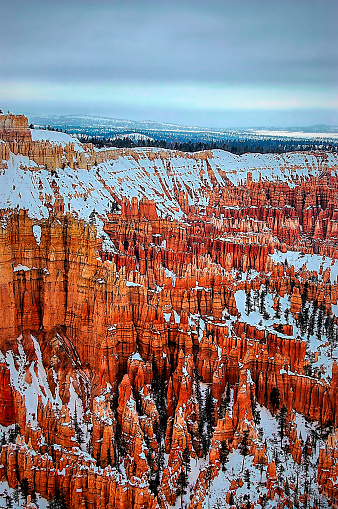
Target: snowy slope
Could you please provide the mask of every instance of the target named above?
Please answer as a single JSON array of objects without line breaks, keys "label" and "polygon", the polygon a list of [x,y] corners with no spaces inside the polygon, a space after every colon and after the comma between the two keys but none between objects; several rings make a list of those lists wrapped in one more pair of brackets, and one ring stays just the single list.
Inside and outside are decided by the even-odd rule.
[{"label": "snowy slope", "polygon": [[[255,182],[260,179],[281,180],[293,185],[299,176],[320,175],[325,165],[330,168],[333,174],[337,174],[338,166],[338,156],[333,154],[317,154],[291,153],[279,155],[271,154],[248,154],[239,156],[220,150],[208,152],[208,159],[201,153],[191,155],[173,151],[166,151],[159,149],[140,148],[123,152],[119,149],[97,151],[102,157],[102,152],[107,154],[107,160],[94,166],[88,165],[88,169],[58,168],[56,176],[25,156],[11,154],[5,169],[0,171],[0,206],[4,208],[28,208],[31,216],[40,217],[48,215],[46,202],[53,204],[57,195],[63,197],[66,211],[78,212],[79,216],[87,219],[94,208],[100,214],[105,215],[114,196],[121,198],[144,197],[154,200],[159,211],[181,219],[183,214],[178,202],[179,192],[186,194],[189,205],[207,206],[209,193],[216,185],[223,188],[232,184],[237,185],[246,181],[248,171],[252,172],[252,178]],[[53,131],[32,130],[33,140],[49,141],[54,145],[64,146],[71,143],[89,159],[89,155],[78,141],[70,135]],[[108,159],[108,154],[116,153],[115,159]]]},{"label": "snowy slope", "polygon": [[32,136],[32,141],[48,141],[54,145],[60,145],[64,146],[73,142],[75,150],[79,151],[83,151],[82,145],[78,141],[76,137],[62,132],[43,130],[33,129],[31,130]]}]

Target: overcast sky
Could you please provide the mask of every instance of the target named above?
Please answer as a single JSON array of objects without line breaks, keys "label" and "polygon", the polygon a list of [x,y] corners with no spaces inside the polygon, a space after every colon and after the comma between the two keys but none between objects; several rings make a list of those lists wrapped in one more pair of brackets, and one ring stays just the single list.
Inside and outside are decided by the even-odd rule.
[{"label": "overcast sky", "polygon": [[17,112],[100,115],[137,120],[146,119],[193,125],[228,127],[269,126],[301,126],[322,123],[338,125],[338,37],[337,32],[338,0],[239,0],[235,1],[221,0],[156,0],[78,0],[29,0],[1,0],[0,85],[0,107]]}]

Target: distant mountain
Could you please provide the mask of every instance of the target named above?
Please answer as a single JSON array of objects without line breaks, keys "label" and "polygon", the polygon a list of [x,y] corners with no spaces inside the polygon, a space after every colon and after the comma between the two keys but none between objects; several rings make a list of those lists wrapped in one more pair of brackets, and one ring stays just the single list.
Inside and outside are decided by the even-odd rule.
[{"label": "distant mountain", "polygon": [[326,125],[317,125],[309,127],[290,128],[270,127],[235,129],[212,128],[196,126],[187,126],[147,120],[141,121],[103,117],[79,115],[42,115],[28,114],[29,121],[37,127],[43,127],[47,125],[76,134],[106,138],[113,138],[118,135],[129,135],[134,133],[159,140],[163,139],[169,142],[215,142],[236,140],[265,139],[273,138],[283,140],[287,139],[318,140],[338,140],[338,126],[333,127]]}]

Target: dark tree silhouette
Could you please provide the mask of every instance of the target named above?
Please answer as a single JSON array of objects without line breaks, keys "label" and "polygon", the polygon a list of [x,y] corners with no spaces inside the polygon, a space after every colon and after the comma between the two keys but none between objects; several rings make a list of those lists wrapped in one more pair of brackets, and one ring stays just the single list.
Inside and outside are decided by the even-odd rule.
[{"label": "dark tree silhouette", "polygon": [[273,387],[270,394],[270,403],[272,407],[272,409],[273,415],[278,408],[279,408],[280,400],[280,395],[279,391],[277,387]]},{"label": "dark tree silhouette", "polygon": [[248,442],[249,436],[249,430],[244,430],[242,440],[239,446],[240,452],[240,453],[243,457],[242,470],[242,472],[244,468],[244,464],[246,456],[249,454],[249,446]]},{"label": "dark tree silhouette", "polygon": [[287,414],[287,409],[284,404],[283,405],[277,417],[278,425],[278,430],[280,437],[281,443],[281,447],[285,433],[285,429]]}]

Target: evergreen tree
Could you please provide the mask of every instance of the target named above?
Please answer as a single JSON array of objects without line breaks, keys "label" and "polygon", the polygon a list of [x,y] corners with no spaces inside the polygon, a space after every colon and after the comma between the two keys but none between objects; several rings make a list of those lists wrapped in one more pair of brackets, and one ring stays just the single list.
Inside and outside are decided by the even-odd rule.
[{"label": "evergreen tree", "polygon": [[12,509],[13,507],[13,500],[10,494],[5,489],[4,496],[6,505],[6,509]]},{"label": "evergreen tree", "polygon": [[210,489],[212,477],[212,468],[210,463],[206,469],[205,481],[207,486],[208,505],[208,509],[209,508],[210,498]]},{"label": "evergreen tree", "polygon": [[190,461],[190,452],[188,446],[186,446],[183,452],[182,456],[183,462],[183,466],[185,473],[185,474],[188,479],[188,474],[191,470]]},{"label": "evergreen tree", "polygon": [[284,316],[287,323],[289,323],[289,314],[290,312],[288,308],[284,311]]},{"label": "evergreen tree", "polygon": [[287,415],[287,409],[284,404],[283,405],[279,413],[277,418],[278,424],[278,430],[280,437],[281,443],[281,447],[282,445],[282,444],[285,432],[285,427]]},{"label": "evergreen tree", "polygon": [[244,480],[247,484],[247,489],[250,490],[250,485],[251,487],[250,480],[250,473],[249,469],[246,469],[244,473]]},{"label": "evergreen tree", "polygon": [[280,395],[279,391],[277,387],[273,387],[270,394],[270,403],[272,407],[272,413],[274,414],[277,409],[279,408],[280,400]]},{"label": "evergreen tree", "polygon": [[247,315],[251,315],[250,314],[253,310],[251,295],[251,291],[249,290],[246,291],[245,307],[245,311]]},{"label": "evergreen tree", "polygon": [[318,312],[317,323],[316,335],[318,340],[320,340],[322,335],[322,329],[324,317],[324,310],[322,305],[321,305]]},{"label": "evergreen tree", "polygon": [[[303,454],[304,476],[304,492],[307,496],[309,489],[309,480],[308,476],[310,463],[310,457],[309,453],[310,445],[310,440],[308,436],[303,449]],[[306,496],[305,499],[306,501]]]},{"label": "evergreen tree", "polygon": [[16,441],[16,439],[20,431],[20,428],[18,424],[15,424],[14,428],[11,428],[9,432],[8,441],[11,443],[15,443]]},{"label": "evergreen tree", "polygon": [[308,323],[308,327],[307,338],[309,339],[314,333],[314,329],[316,318],[318,303],[316,299],[313,304],[313,310],[310,318]]},{"label": "evergreen tree", "polygon": [[19,488],[26,502],[27,502],[27,498],[29,493],[29,486],[28,479],[26,478],[22,478],[19,484],[20,484],[20,486]]},{"label": "evergreen tree", "polygon": [[153,352],[152,363],[152,392],[153,396],[159,415],[160,426],[158,440],[160,444],[161,438],[165,433],[166,429],[167,418],[166,405],[166,386],[164,378],[160,375],[154,353]]},{"label": "evergreen tree", "polygon": [[159,472],[162,472],[164,468],[164,446],[161,444],[159,447],[157,457],[157,467]]},{"label": "evergreen tree", "polygon": [[182,469],[179,474],[177,481],[177,489],[176,493],[178,497],[179,495],[181,499],[181,509],[183,508],[183,495],[185,495],[187,491],[188,482],[187,481],[187,477],[183,468]]},{"label": "evergreen tree", "polygon": [[222,440],[224,441],[221,441],[220,455],[220,461],[222,470],[224,473],[226,464],[228,462],[229,458],[228,459],[229,454],[229,450],[226,441]]},{"label": "evergreen tree", "polygon": [[249,447],[248,443],[249,435],[249,430],[244,430],[242,440],[239,446],[240,452],[240,453],[243,457],[242,469],[243,471],[245,459],[246,457],[249,453]]},{"label": "evergreen tree", "polygon": [[64,497],[57,488],[55,494],[55,495],[52,499],[48,501],[47,509],[65,509],[67,508],[66,503]]},{"label": "evergreen tree", "polygon": [[97,214],[95,210],[95,207],[92,212],[89,215],[89,225],[92,226],[95,224],[96,224],[96,214]]},{"label": "evergreen tree", "polygon": [[262,457],[260,457],[257,463],[258,466],[260,470],[260,479],[259,483],[263,482],[262,481],[262,476],[264,469],[266,462],[265,464],[265,459]]},{"label": "evergreen tree", "polygon": [[73,424],[77,440],[77,442],[81,445],[83,442],[84,444],[84,434],[82,429],[78,422],[77,411],[77,406],[75,401],[75,407],[74,411]]},{"label": "evergreen tree", "polygon": [[20,496],[19,485],[18,483],[17,485],[14,489],[13,494],[13,499],[16,505],[18,505],[20,500]]},{"label": "evergreen tree", "polygon": [[265,286],[264,286],[260,293],[259,310],[260,314],[263,315],[266,310],[266,305],[265,301],[267,293]]},{"label": "evergreen tree", "polygon": [[302,294],[301,292],[302,308],[305,306],[307,300],[308,294],[308,282],[307,280],[304,284]]}]

